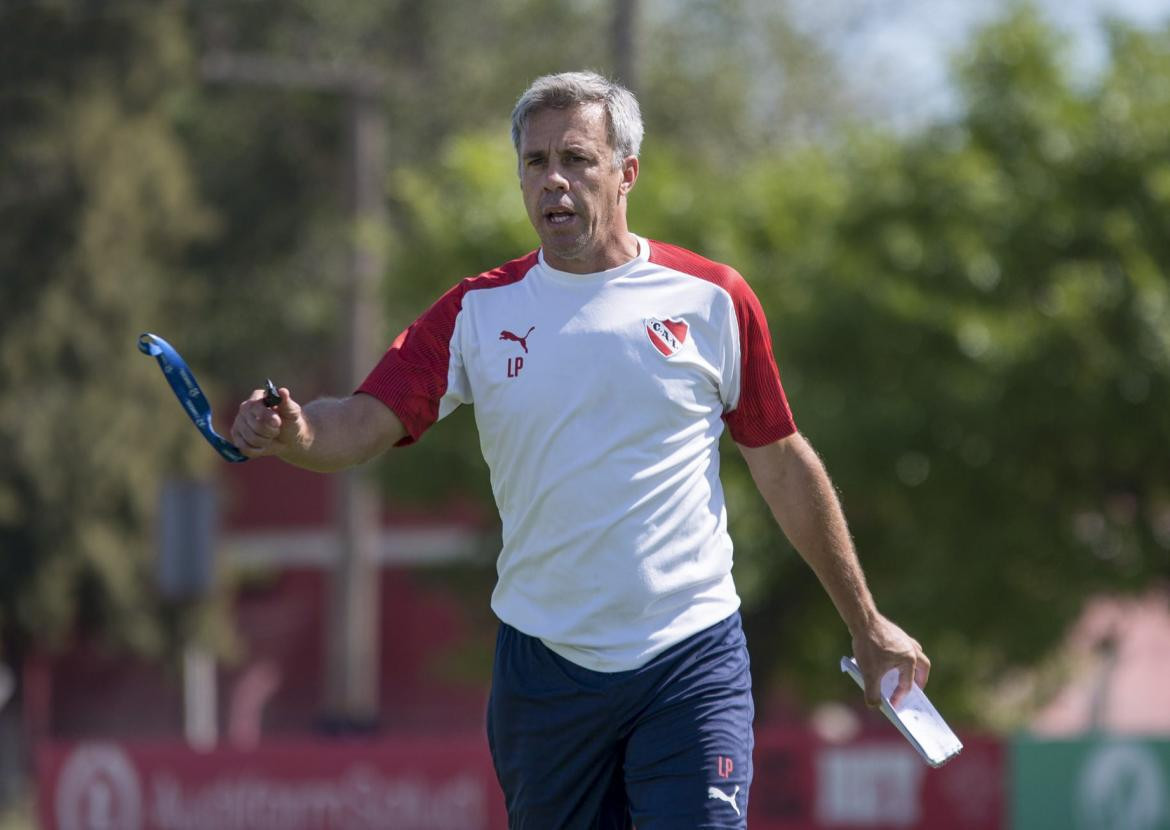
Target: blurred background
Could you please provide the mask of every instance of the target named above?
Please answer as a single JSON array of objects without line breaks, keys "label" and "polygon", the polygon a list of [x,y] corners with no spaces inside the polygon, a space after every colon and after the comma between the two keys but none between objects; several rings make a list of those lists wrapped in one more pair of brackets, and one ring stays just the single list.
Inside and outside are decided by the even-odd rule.
[{"label": "blurred background", "polygon": [[933,662],[930,696],[968,743],[964,755],[939,771],[925,767],[836,667],[850,640],[815,579],[779,533],[730,444],[723,465],[759,713],[752,827],[1170,829],[1170,1],[728,0],[89,2],[0,2],[0,828],[503,828],[482,726],[496,624],[488,606],[499,530],[470,412],[457,412],[417,444],[344,476],[314,476],[268,460],[225,465],[192,429],[136,336],[152,330],[176,345],[196,372],[225,430],[237,403],[270,376],[301,400],[348,393],[397,333],[451,284],[536,247],[519,198],[507,116],[526,83],[545,72],[592,67],[624,81],[640,95],[647,131],[631,229],[735,265],[763,301],[795,418],[834,475],[878,605],[922,641]]}]

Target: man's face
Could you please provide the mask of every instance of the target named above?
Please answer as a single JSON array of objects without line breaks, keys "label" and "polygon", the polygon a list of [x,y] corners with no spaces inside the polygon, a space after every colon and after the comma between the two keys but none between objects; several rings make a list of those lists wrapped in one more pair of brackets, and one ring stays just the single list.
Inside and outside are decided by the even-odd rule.
[{"label": "man's face", "polygon": [[531,222],[541,240],[546,261],[554,268],[574,273],[589,273],[617,266],[628,259],[629,236],[626,221],[626,195],[637,177],[637,158],[627,158],[617,170],[613,165],[614,151],[608,140],[606,111],[599,102],[562,109],[542,109],[530,115],[523,130],[520,145],[520,179],[524,202]]}]

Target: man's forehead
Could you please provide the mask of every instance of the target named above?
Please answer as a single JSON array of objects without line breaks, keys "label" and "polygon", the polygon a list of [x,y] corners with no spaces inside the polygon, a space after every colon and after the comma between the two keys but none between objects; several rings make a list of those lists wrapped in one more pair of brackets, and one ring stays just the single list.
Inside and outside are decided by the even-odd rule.
[{"label": "man's forehead", "polygon": [[545,107],[531,113],[527,119],[521,133],[521,149],[525,146],[530,138],[542,143],[562,138],[568,141],[596,140],[608,145],[609,141],[606,111],[602,102],[587,102],[566,107]]}]

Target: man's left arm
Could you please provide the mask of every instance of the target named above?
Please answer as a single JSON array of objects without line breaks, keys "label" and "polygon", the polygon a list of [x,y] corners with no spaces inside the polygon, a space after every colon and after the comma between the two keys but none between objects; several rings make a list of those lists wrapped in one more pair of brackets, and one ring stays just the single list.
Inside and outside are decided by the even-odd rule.
[{"label": "man's left arm", "polygon": [[880,704],[880,680],[891,667],[899,669],[899,683],[891,698],[896,705],[910,689],[912,677],[925,687],[931,665],[918,642],[878,612],[853,545],[837,494],[817,453],[799,432],[774,442],[756,448],[738,444],[760,492],[787,538],[815,573],[851,633],[853,650],[865,681],[865,698],[871,707]]}]

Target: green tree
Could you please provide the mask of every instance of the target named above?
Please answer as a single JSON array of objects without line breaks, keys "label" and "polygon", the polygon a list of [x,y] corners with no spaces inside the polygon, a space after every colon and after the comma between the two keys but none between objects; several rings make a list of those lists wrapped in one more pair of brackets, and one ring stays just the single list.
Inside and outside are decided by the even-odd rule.
[{"label": "green tree", "polygon": [[[390,133],[388,268],[385,281],[387,342],[455,281],[530,250],[539,243],[523,215],[507,118],[518,92],[538,73],[590,66],[605,68],[610,59],[609,2],[495,4],[397,2],[340,6],[319,0],[289,3],[199,4],[187,12],[203,53],[236,52],[290,60],[364,66],[382,73]],[[180,129],[193,158],[201,193],[220,218],[217,230],[198,245],[192,263],[201,273],[205,304],[216,311],[191,347],[191,359],[212,368],[227,389],[252,389],[259,365],[303,397],[338,392],[331,351],[322,345],[338,339],[338,305],[350,235],[344,207],[344,141],[339,131],[345,104],[333,95],[290,89],[214,85],[179,111]],[[726,4],[689,0],[668,16],[647,9],[641,30],[646,48],[646,119],[654,136],[674,134],[678,163],[719,160],[750,147],[776,146],[798,133],[841,116],[842,108],[828,60],[787,25],[783,8],[754,0]],[[470,498],[486,504],[486,477],[469,417],[460,412],[439,438],[380,466],[394,498],[425,502],[440,498]],[[672,223],[701,223],[705,210],[670,211]],[[523,44],[523,48],[484,48],[486,43]],[[722,125],[740,124],[733,134]]]},{"label": "green tree", "polygon": [[[1167,425],[1158,416],[1170,391],[1166,222],[1167,109],[1170,57],[1164,36],[1114,26],[1110,69],[1092,86],[1073,84],[1060,41],[1034,12],[1023,8],[985,31],[960,64],[963,111],[955,122],[902,138],[860,137],[834,160],[839,206],[825,236],[812,230],[812,258],[802,242],[757,250],[762,274],[769,259],[792,262],[758,284],[786,354],[799,422],[830,461],[879,599],[924,640],[936,660],[936,685],[951,710],[975,717],[988,686],[1013,669],[1032,665],[1052,648],[1089,595],[1101,591],[1140,588],[1170,572],[1166,479]],[[824,605],[797,604],[781,587],[756,612],[761,629],[773,614],[796,620],[799,633],[823,628]],[[774,640],[795,677],[810,676],[825,659],[821,641]],[[747,232],[763,238],[771,221],[752,223],[754,202],[739,218]]]},{"label": "green tree", "polygon": [[194,468],[176,436],[189,433],[154,365],[136,352],[135,341],[140,331],[189,331],[189,288],[181,263],[189,242],[210,230],[210,217],[196,198],[186,154],[171,125],[168,110],[190,88],[190,56],[184,31],[169,6],[124,3],[113,9],[64,3],[18,4],[0,9],[0,54],[4,54],[4,85],[0,101],[0,258],[4,272],[0,312],[0,628],[9,659],[32,643],[51,647],[78,630],[147,652],[160,652],[166,637],[152,589],[151,518],[161,476]]},{"label": "green tree", "polygon": [[[784,7],[753,0],[685,0],[674,15],[645,14],[641,78],[649,136],[631,211],[635,230],[737,265],[763,299],[798,422],[829,462],[881,606],[920,637],[936,660],[936,689],[948,710],[973,715],[988,683],[1045,655],[1091,592],[1137,588],[1170,573],[1166,423],[1170,350],[1166,223],[1170,202],[1170,52],[1165,35],[1112,25],[1108,67],[1097,80],[1073,82],[1060,38],[1025,7],[986,30],[957,63],[961,101],[954,119],[912,133],[846,132],[848,99],[822,50],[789,27]],[[182,346],[224,411],[265,373],[310,393],[338,392],[326,343],[339,329],[336,298],[352,232],[344,213],[342,103],[324,94],[203,85],[195,56],[222,49],[365,64],[384,72],[391,147],[387,340],[457,279],[528,251],[538,243],[522,213],[506,117],[517,92],[537,73],[608,63],[608,3],[323,3],[117,5],[23,4],[0,11],[0,50],[7,58],[0,108],[0,262],[5,263],[0,341],[0,630],[10,645],[32,635],[58,639],[81,623],[148,650],[161,645],[160,609],[149,593],[149,515],[163,472],[218,464],[182,421],[152,365],[132,349],[136,334],[154,328]],[[733,450],[724,465],[742,590],[760,687],[782,682],[813,698],[855,695],[831,667],[849,645],[831,606],[779,535]],[[488,486],[470,414],[460,412],[416,448],[378,462],[393,498],[487,503]]]},{"label": "green tree", "polygon": [[[1167,576],[1166,424],[1155,416],[1168,391],[1166,244],[1166,100],[1170,56],[1161,36],[1115,26],[1110,69],[1093,85],[1073,83],[1059,37],[1026,8],[987,29],[959,63],[963,104],[955,120],[904,136],[857,130],[847,141],[713,161],[664,136],[649,140],[631,210],[635,229],[734,263],[748,276],[769,313],[781,368],[800,425],[825,457],[842,495],[879,604],[921,638],[936,661],[936,694],[957,717],[978,721],[987,689],[1013,669],[1032,665],[1050,651],[1089,595],[1104,590],[1137,588]],[[780,682],[813,699],[856,696],[832,667],[849,642],[833,610],[798,557],[787,549],[734,451],[724,464],[741,586],[761,689]],[[407,262],[471,273],[524,241],[524,227],[500,141],[473,134],[448,142],[440,168],[399,184],[412,229]],[[470,422],[444,427],[420,446],[387,462],[388,477],[452,447],[450,487],[467,480],[478,463]],[[448,194],[459,204],[494,206],[474,217],[474,233],[452,240],[441,205]]]},{"label": "green tree", "polygon": [[[337,390],[327,347],[338,327],[336,298],[352,232],[345,220],[340,102],[320,93],[233,89],[200,82],[198,56],[224,49],[369,65],[384,72],[391,121],[393,237],[388,335],[453,280],[536,244],[520,213],[507,139],[490,147],[500,164],[481,169],[481,145],[457,137],[474,128],[507,135],[506,113],[519,89],[536,74],[572,67],[602,66],[609,60],[608,3],[433,4],[414,1],[341,6],[315,1],[246,4],[125,3],[104,6],[48,1],[0,8],[0,52],[6,57],[0,101],[0,252],[5,269],[0,317],[0,552],[0,637],[9,658],[30,644],[50,646],[79,631],[156,654],[165,647],[167,613],[152,592],[152,518],[159,480],[171,472],[206,470],[218,463],[184,423],[152,364],[132,348],[141,330],[162,332],[186,353],[224,417],[233,398],[256,383],[258,367],[313,394]],[[486,480],[466,414],[448,443],[430,442],[436,453],[408,456],[430,469],[431,488],[417,488],[438,498],[484,498]],[[693,35],[680,34],[692,55],[708,48],[701,70],[688,69],[697,89],[744,115],[750,88],[710,84],[739,52]],[[446,167],[471,198],[498,184],[504,232],[478,218],[484,202],[438,202],[433,180]],[[679,95],[694,106],[696,91],[672,85],[669,70],[656,76],[664,114]],[[718,6],[693,0],[692,8],[719,15]],[[672,21],[652,21],[651,38]],[[483,48],[503,40],[525,48]],[[734,77],[750,79],[743,59]],[[469,231],[454,251],[450,240]]]}]

